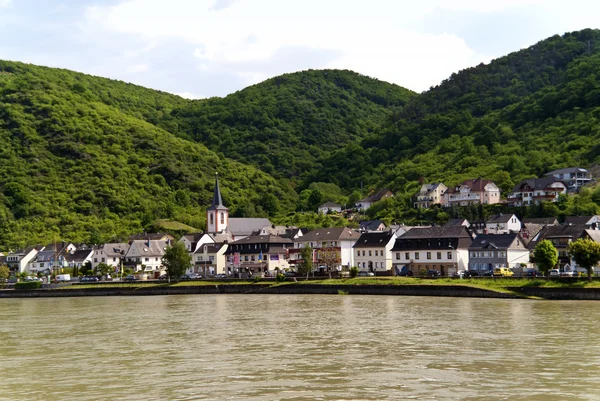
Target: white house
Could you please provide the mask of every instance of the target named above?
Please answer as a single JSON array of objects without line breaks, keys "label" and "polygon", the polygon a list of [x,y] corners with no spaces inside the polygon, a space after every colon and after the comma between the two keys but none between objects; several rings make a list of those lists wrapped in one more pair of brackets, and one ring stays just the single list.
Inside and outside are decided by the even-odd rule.
[{"label": "white house", "polygon": [[545,174],[545,176],[551,176],[567,184],[569,191],[577,191],[583,186],[590,182],[592,178],[591,174],[585,169],[578,167],[572,167],[570,168],[566,168],[555,170]]},{"label": "white house", "polygon": [[228,271],[233,271],[234,274],[261,274],[265,272],[273,273],[277,270],[286,270],[289,266],[287,256],[288,250],[293,247],[292,239],[269,235],[254,235],[235,241],[229,245],[225,254],[228,259]]},{"label": "white house", "polygon": [[318,207],[318,213],[325,214],[327,214],[331,212],[335,212],[340,213],[342,210],[342,206],[333,202],[326,202]]},{"label": "white house", "polygon": [[[289,250],[289,264],[294,265],[301,261],[300,253],[302,248],[309,245],[314,251],[314,263],[316,267],[330,263],[332,259],[336,259],[336,267],[350,267],[354,265],[354,253],[352,248],[360,236],[359,232],[350,228],[341,228],[323,228],[310,231],[294,241],[294,248]],[[333,252],[336,257],[331,257]]]},{"label": "white house", "polygon": [[522,262],[529,266],[530,252],[520,235],[516,232],[502,234],[483,234],[476,237],[469,248],[469,270],[476,271],[482,275],[498,267],[519,268]]},{"label": "white house", "polygon": [[514,187],[513,191],[507,195],[507,203],[512,206],[528,206],[542,202],[556,202],[561,194],[567,194],[567,187],[565,183],[552,176],[546,176],[548,177],[527,179],[522,181]]},{"label": "white house", "polygon": [[135,240],[130,243],[130,246],[125,256],[124,265],[133,268],[136,272],[141,271],[152,276],[157,279],[164,271],[162,263],[162,258],[166,250],[169,245],[169,241],[161,240]]},{"label": "white house", "polygon": [[233,274],[233,269],[227,266],[227,259],[225,254],[230,244],[226,243],[205,243],[198,247],[196,251],[192,255],[192,265],[188,271],[190,273],[199,273],[206,277],[207,275],[222,274]]},{"label": "white house", "polygon": [[486,229],[487,233],[492,234],[507,234],[511,232],[520,232],[522,226],[520,220],[513,214],[498,214],[490,217],[486,222]]},{"label": "white house", "polygon": [[384,188],[384,189],[380,190],[374,194],[357,202],[356,204],[356,208],[363,211],[368,209],[373,203],[377,202],[386,198],[392,197],[394,196],[393,192],[389,190]]},{"label": "white house", "polygon": [[37,256],[38,250],[33,247],[28,248],[8,253],[6,260],[8,266],[11,271],[17,274],[27,271],[27,267],[30,262]]},{"label": "white house", "polygon": [[128,243],[107,243],[94,248],[91,261],[93,270],[100,264],[103,263],[109,266],[112,266],[116,273],[120,271],[121,262],[123,261],[130,247]]},{"label": "white house", "polygon": [[371,232],[363,233],[353,246],[354,252],[354,265],[363,271],[376,272],[388,271],[392,269],[392,249],[395,244],[396,236],[392,231],[387,231],[383,232]]},{"label": "white house", "polygon": [[500,202],[500,190],[493,181],[478,178],[477,179],[464,181],[463,183],[455,187],[449,188],[443,195],[443,206],[447,207],[458,206],[466,206],[475,204],[494,204]]}]

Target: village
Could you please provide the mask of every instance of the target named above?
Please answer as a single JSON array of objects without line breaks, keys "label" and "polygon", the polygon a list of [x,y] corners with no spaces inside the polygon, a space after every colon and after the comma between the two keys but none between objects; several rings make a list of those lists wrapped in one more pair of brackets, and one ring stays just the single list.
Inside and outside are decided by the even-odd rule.
[{"label": "village", "polygon": [[[341,275],[356,265],[361,276],[424,276],[433,277],[494,276],[494,268],[505,276],[535,276],[539,274],[531,257],[534,248],[541,240],[550,240],[558,251],[559,261],[552,273],[558,276],[577,276],[586,270],[577,265],[566,250],[570,242],[584,237],[600,243],[600,216],[567,216],[561,225],[556,218],[528,218],[521,221],[515,214],[497,214],[482,222],[470,222],[465,219],[452,219],[442,226],[423,226],[387,225],[382,221],[362,221],[358,228],[336,227],[309,230],[297,227],[273,225],[267,218],[230,218],[228,208],[224,205],[217,175],[215,182],[212,204],[207,209],[207,228],[205,232],[185,235],[178,239],[169,234],[145,233],[132,236],[126,242],[86,245],[61,242],[0,254],[0,265],[6,264],[14,277],[54,279],[67,269],[77,279],[79,272],[100,273],[106,278],[122,278],[124,271],[129,279],[158,279],[165,276],[162,258],[167,248],[176,241],[183,242],[193,261],[186,273],[185,278],[247,278],[253,276],[271,276],[278,272],[295,275],[302,260],[301,250],[311,247],[315,274]],[[479,178],[466,181],[450,189],[442,183],[423,184],[413,203],[418,208],[463,206],[506,202],[515,206],[529,205],[541,202],[556,202],[560,195],[576,192],[593,178],[587,170],[576,167],[549,172],[543,178],[523,180],[505,200],[500,200],[500,191],[494,182]],[[384,198],[394,196],[391,191],[384,189],[356,203],[356,207],[364,210]],[[340,213],[341,205],[328,202],[318,207],[318,213]]]}]

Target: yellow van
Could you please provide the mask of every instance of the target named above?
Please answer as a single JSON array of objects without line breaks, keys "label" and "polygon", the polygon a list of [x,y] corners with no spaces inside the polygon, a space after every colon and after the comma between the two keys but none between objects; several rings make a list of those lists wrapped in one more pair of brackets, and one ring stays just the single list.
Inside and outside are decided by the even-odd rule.
[{"label": "yellow van", "polygon": [[493,276],[496,277],[510,277],[514,276],[514,272],[508,268],[504,267],[500,267],[498,268],[494,268],[493,271]]}]

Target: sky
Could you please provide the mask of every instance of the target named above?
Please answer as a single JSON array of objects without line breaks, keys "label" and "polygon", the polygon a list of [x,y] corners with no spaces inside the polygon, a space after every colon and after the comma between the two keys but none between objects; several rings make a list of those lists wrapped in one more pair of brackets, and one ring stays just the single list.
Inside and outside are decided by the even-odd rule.
[{"label": "sky", "polygon": [[550,36],[583,29],[600,27],[600,2],[577,0],[451,0],[124,0],[0,0],[0,59],[18,61],[73,70],[99,76],[121,80],[191,98],[224,96],[277,75],[304,70],[329,68],[348,69],[422,93],[462,69],[480,64],[532,45]]}]

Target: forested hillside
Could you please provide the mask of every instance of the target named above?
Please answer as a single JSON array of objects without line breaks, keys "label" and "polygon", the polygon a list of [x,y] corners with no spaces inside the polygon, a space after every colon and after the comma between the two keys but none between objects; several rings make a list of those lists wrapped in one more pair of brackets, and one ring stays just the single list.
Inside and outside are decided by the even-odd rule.
[{"label": "forested hillside", "polygon": [[[399,219],[409,206],[411,197],[418,191],[419,181],[431,182],[442,181],[451,186],[470,178],[483,177],[495,180],[506,193],[522,178],[538,176],[553,169],[571,166],[587,167],[600,161],[600,30],[586,30],[549,38],[531,47],[479,66],[456,73],[440,85],[410,100],[406,106],[395,110],[391,118],[374,133],[360,142],[350,144],[331,155],[320,172],[310,179],[318,181],[330,178],[332,182],[349,191],[356,189],[361,181],[370,184],[372,188],[386,186],[399,193],[395,204],[379,216]],[[348,169],[347,160],[354,161]]]},{"label": "forested hillside", "polygon": [[225,97],[191,102],[184,107],[174,110],[173,117],[177,119],[179,135],[198,141],[228,157],[254,166],[278,178],[284,178],[300,183],[311,173],[322,169],[322,161],[330,152],[346,144],[358,142],[385,122],[389,115],[389,108],[403,106],[415,93],[401,87],[364,76],[350,71],[332,70],[310,70],[276,77]]},{"label": "forested hillside", "polygon": [[203,145],[181,139],[150,123],[165,119],[173,107],[188,102],[178,97],[114,81],[91,77],[66,71],[6,62],[0,62],[0,243],[12,247],[61,239],[96,243],[148,229],[157,218],[173,219],[201,229],[204,225],[204,211],[212,196],[215,171],[219,172],[224,182],[223,194],[233,213],[270,214],[295,208],[296,195],[293,190],[258,170],[216,155]]}]

